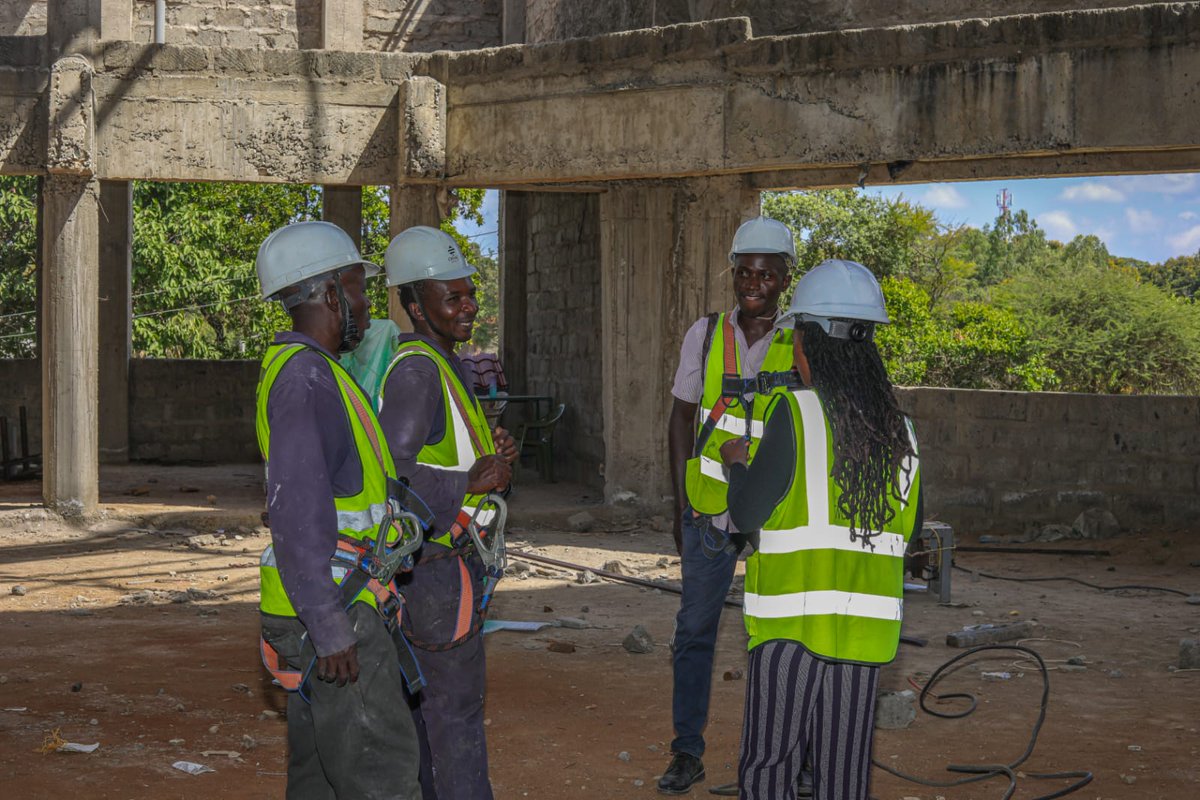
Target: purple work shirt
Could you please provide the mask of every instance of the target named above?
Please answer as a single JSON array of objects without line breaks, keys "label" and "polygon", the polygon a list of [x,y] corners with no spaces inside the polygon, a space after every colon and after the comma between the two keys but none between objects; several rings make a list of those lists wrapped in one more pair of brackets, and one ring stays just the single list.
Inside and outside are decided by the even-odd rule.
[{"label": "purple work shirt", "polygon": [[[434,516],[434,535],[439,535],[451,528],[465,498],[469,472],[435,467],[417,463],[417,457],[423,446],[437,444],[445,435],[445,407],[444,386],[439,369],[431,359],[417,356],[404,359],[387,376],[383,389],[383,402],[378,416],[399,477],[407,477],[412,488],[425,502]],[[448,360],[464,386],[472,386],[458,357],[445,351],[431,339],[415,332],[399,336],[399,344],[420,341],[434,348]]]},{"label": "purple work shirt", "polygon": [[285,591],[320,657],[344,650],[357,641],[341,600],[340,590],[331,579],[330,560],[336,548],[338,530],[334,497],[355,495],[361,491],[363,470],[347,415],[332,369],[321,353],[337,359],[311,338],[296,332],[277,333],[275,344],[301,344],[309,347],[293,356],[278,373],[267,401],[267,416],[271,431],[266,484],[268,512],[276,562]]}]

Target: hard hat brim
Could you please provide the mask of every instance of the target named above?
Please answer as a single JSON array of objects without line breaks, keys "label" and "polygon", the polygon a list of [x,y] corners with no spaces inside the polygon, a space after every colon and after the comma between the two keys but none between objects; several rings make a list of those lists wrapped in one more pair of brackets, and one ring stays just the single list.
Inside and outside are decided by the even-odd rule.
[{"label": "hard hat brim", "polygon": [[446,282],[471,277],[478,273],[476,268],[464,262],[462,267],[446,272],[436,272],[436,268],[430,268],[429,272],[434,273],[427,276],[416,277],[402,282],[396,282],[388,281],[389,286],[401,286],[428,280],[435,281]]}]

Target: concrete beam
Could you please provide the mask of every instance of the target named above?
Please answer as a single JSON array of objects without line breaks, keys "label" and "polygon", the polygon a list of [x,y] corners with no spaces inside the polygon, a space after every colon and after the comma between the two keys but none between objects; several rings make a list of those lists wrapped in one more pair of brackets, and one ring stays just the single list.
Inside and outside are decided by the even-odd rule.
[{"label": "concrete beam", "polygon": [[321,48],[329,50],[350,51],[361,51],[363,47],[364,17],[364,3],[360,0],[322,0],[321,33]]},{"label": "concrete beam", "polygon": [[601,196],[601,278],[605,496],[627,489],[652,502],[671,494],[665,425],[671,402],[670,390],[678,360],[679,346],[688,326],[706,313],[732,305],[727,253],[734,232],[740,223],[758,212],[758,193],[746,189],[737,177],[686,180],[669,185],[622,184]]},{"label": "concrete beam", "polygon": [[101,181],[99,203],[100,226],[99,237],[98,382],[99,427],[98,434],[99,458],[101,463],[125,463],[129,460],[130,437],[130,372],[132,308],[131,293],[133,210],[132,205],[132,184],[128,182]]}]

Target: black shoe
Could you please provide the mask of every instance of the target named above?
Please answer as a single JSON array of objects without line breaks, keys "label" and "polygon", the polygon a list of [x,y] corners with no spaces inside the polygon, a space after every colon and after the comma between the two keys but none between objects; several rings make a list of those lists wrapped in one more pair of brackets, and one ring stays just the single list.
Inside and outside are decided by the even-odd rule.
[{"label": "black shoe", "polygon": [[667,769],[658,782],[658,791],[663,794],[678,795],[687,793],[693,785],[705,778],[705,770],[702,762],[698,757],[685,753],[675,753]]}]

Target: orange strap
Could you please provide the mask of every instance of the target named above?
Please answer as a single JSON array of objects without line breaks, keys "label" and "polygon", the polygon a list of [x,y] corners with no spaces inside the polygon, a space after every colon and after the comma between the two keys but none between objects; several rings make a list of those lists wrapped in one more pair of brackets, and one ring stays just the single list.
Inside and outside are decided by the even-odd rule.
[{"label": "orange strap", "polygon": [[[722,326],[723,342],[723,374],[739,375],[737,349],[734,329],[729,314],[724,314]],[[722,394],[715,403],[709,415],[708,420],[714,426],[732,404],[733,400]]]},{"label": "orange strap", "polygon": [[460,595],[456,626],[453,636],[455,640],[465,637],[471,630],[475,613],[474,592],[472,579],[464,560],[459,556],[458,561],[460,576]]}]

